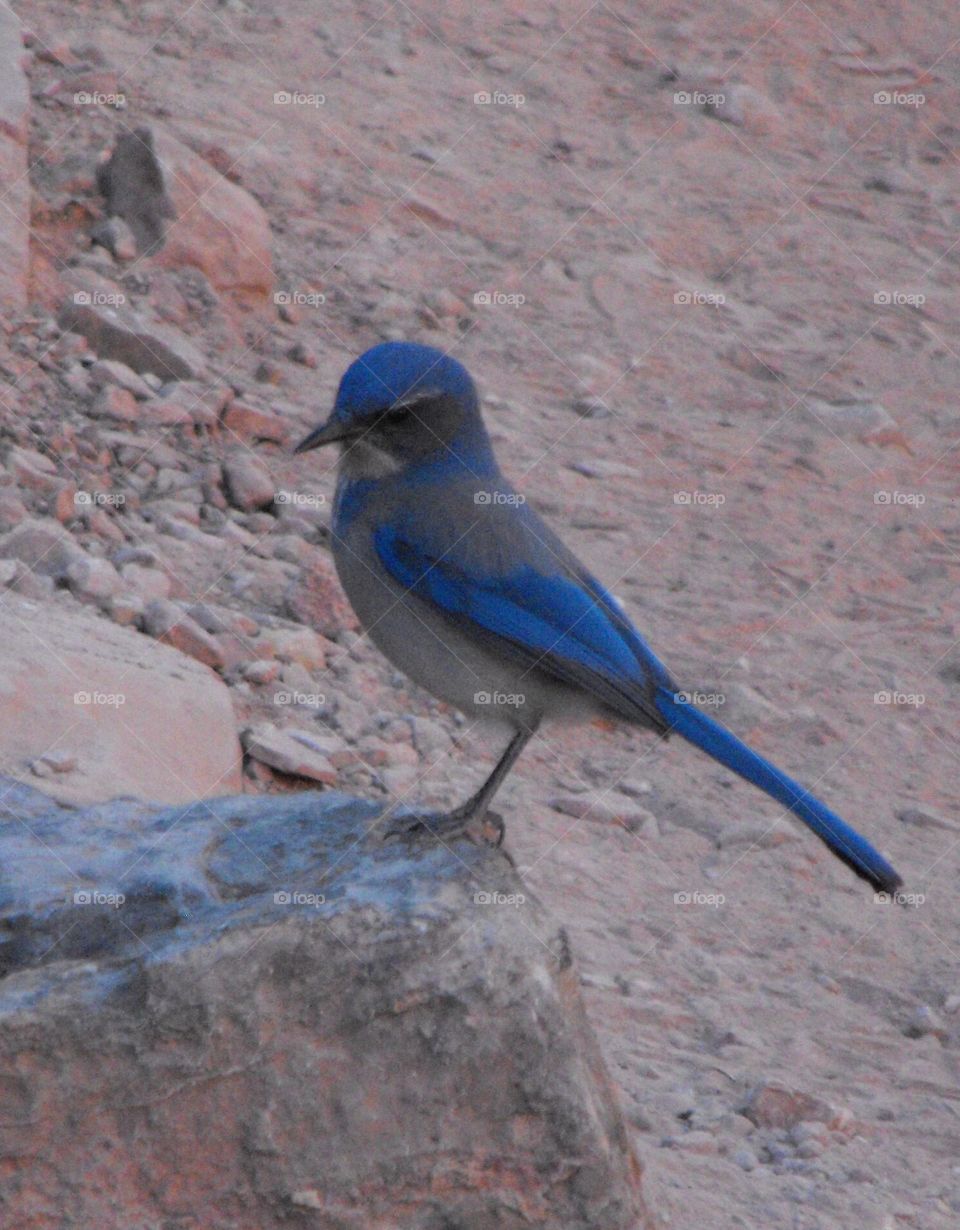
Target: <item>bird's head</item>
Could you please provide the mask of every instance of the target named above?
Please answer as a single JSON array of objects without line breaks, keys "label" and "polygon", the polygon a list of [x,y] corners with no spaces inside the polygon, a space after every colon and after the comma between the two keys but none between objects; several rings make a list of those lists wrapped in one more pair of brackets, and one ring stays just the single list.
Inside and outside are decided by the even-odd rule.
[{"label": "bird's head", "polygon": [[472,379],[463,364],[433,347],[409,342],[385,342],[366,351],[349,366],[341,379],[331,416],[295,446],[298,453],[335,442],[342,444],[342,466],[354,477],[380,477],[429,460],[460,462],[472,469],[493,461],[490,446],[479,411],[477,393]]}]

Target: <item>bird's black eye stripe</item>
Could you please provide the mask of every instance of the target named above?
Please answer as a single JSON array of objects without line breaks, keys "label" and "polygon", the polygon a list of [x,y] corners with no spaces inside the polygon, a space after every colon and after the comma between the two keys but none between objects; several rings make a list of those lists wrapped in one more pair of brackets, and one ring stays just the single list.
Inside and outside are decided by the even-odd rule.
[{"label": "bird's black eye stripe", "polygon": [[422,405],[426,398],[394,404],[385,411],[383,416],[385,420],[391,423],[399,423],[409,419],[416,414],[418,405]]}]

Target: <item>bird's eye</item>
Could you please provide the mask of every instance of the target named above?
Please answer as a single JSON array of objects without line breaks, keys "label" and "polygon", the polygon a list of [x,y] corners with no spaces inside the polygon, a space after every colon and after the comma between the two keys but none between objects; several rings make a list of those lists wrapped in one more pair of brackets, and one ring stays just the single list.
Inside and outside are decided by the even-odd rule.
[{"label": "bird's eye", "polygon": [[412,412],[412,406],[401,404],[390,407],[385,413],[384,417],[391,423],[399,423],[409,418]]}]

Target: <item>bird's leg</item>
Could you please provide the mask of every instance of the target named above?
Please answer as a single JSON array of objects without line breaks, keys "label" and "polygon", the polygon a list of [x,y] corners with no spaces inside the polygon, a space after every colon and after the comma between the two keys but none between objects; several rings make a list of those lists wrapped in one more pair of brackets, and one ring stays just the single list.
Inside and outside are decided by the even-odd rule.
[{"label": "bird's leg", "polygon": [[495,844],[499,846],[502,842],[505,830],[503,819],[495,813],[487,814],[490,802],[527,743],[536,731],[537,722],[517,730],[491,774],[473,796],[463,804],[449,812],[404,813],[392,816],[383,838],[420,836],[428,834],[440,840],[453,838],[463,834],[467,828],[480,822],[487,816],[499,830]]}]

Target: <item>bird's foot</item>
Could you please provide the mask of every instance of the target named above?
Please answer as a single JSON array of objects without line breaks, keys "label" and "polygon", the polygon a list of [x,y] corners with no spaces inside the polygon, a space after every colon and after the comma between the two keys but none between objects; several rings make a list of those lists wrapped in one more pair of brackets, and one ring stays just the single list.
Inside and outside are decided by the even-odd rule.
[{"label": "bird's foot", "polygon": [[388,824],[383,835],[384,841],[394,838],[418,840],[427,837],[442,842],[465,836],[497,846],[501,846],[505,832],[505,824],[500,814],[488,810],[480,816],[461,808],[450,812],[402,812],[388,814]]}]

